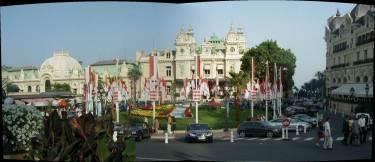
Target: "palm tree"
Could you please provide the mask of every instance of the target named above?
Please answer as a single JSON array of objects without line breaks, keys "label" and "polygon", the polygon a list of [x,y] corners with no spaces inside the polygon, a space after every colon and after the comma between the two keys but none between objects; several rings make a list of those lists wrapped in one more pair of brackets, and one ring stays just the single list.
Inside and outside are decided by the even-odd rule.
[{"label": "palm tree", "polygon": [[240,98],[240,94],[241,92],[244,88],[246,84],[247,78],[248,78],[246,74],[242,71],[238,72],[240,73],[236,73],[232,71],[230,72],[229,73],[230,77],[226,79],[228,79],[229,80],[230,86],[234,88],[235,90],[235,97],[236,115],[235,117],[238,125],[240,118],[239,120],[239,116],[240,104],[239,106]]},{"label": "palm tree", "polygon": [[135,101],[137,97],[136,96],[136,83],[142,75],[142,73],[140,69],[140,66],[137,64],[133,64],[133,68],[131,68],[128,72],[128,74],[127,74],[130,79],[132,83],[131,84],[132,88],[131,88],[133,92],[131,92],[132,96],[132,97],[134,100],[132,101]]}]

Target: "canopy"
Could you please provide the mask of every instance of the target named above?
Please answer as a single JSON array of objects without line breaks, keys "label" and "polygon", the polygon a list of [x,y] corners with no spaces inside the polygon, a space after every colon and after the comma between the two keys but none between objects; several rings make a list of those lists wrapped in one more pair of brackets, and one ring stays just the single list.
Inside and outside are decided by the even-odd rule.
[{"label": "canopy", "polygon": [[354,88],[354,96],[357,97],[373,97],[373,85],[372,83],[368,83],[369,88],[368,92],[368,96],[366,96],[366,84],[364,83],[357,84],[357,83],[355,84],[344,84],[341,86],[335,89],[330,93],[333,95],[346,95],[350,96],[351,94],[350,89],[353,88]]}]

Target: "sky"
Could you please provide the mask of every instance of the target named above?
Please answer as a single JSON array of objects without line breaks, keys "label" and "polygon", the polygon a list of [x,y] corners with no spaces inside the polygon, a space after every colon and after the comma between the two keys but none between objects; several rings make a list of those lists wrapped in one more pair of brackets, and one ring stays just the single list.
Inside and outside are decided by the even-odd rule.
[{"label": "sky", "polygon": [[296,56],[296,71],[293,77],[296,86],[299,87],[313,78],[315,73],[324,69],[326,64],[325,58],[326,46],[324,39],[325,26],[329,17],[335,15],[338,9],[342,15],[351,11],[355,5],[348,3],[287,1],[232,1],[230,2],[211,2],[178,4],[135,2],[85,2],[51,3],[24,5],[8,6],[0,7],[1,17],[1,64],[14,67],[25,66],[40,66],[44,60],[52,56],[54,51],[63,49],[69,52],[71,56],[81,61],[86,66],[100,60],[119,58],[135,61],[135,54],[137,50],[143,50],[149,53],[152,48],[161,49],[175,49],[174,43],[177,35],[181,28],[193,27],[196,42],[198,46],[206,37],[210,37],[214,33],[223,39],[228,32],[231,24],[243,26],[248,48],[255,46],[266,40],[276,40],[280,47],[291,50]]}]

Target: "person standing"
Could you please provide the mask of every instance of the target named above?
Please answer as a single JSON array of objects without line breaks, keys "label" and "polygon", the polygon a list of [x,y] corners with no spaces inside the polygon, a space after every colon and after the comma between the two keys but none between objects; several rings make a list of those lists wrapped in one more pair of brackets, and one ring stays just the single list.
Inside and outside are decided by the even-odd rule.
[{"label": "person standing", "polygon": [[172,134],[171,130],[172,120],[172,119],[170,115],[168,115],[167,122],[167,130],[168,134]]},{"label": "person standing", "polygon": [[319,144],[320,139],[324,137],[324,129],[323,125],[322,120],[319,120],[318,123],[318,135],[316,139],[316,146],[320,147],[320,142]]},{"label": "person standing", "polygon": [[348,116],[346,116],[343,122],[342,131],[344,135],[344,139],[342,141],[343,144],[345,145],[349,144],[347,142],[349,134],[349,127],[348,118],[349,120]]},{"label": "person standing", "polygon": [[176,129],[176,119],[173,115],[172,120],[172,132],[174,135],[174,133]]},{"label": "person standing", "polygon": [[360,129],[360,144],[362,144],[366,143],[367,130],[366,127],[366,120],[363,115],[362,115],[358,121],[358,122]]},{"label": "person standing", "polygon": [[324,149],[328,149],[331,150],[332,148],[333,139],[332,138],[330,126],[329,119],[329,117],[327,117],[324,124],[323,123],[324,131],[324,142],[323,147]]},{"label": "person standing", "polygon": [[157,119],[155,119],[154,124],[155,132],[158,133],[159,131],[158,132],[159,128],[159,120]]},{"label": "person standing", "polygon": [[359,145],[360,143],[359,134],[360,136],[360,128],[358,120],[358,118],[355,118],[354,122],[353,120],[352,129],[352,143],[351,143],[352,145],[354,141],[354,145]]},{"label": "person standing", "polygon": [[349,116],[348,124],[349,132],[348,136],[349,144],[352,145],[352,135],[353,137],[352,128],[353,124],[354,120],[353,122],[353,117],[351,116]]}]

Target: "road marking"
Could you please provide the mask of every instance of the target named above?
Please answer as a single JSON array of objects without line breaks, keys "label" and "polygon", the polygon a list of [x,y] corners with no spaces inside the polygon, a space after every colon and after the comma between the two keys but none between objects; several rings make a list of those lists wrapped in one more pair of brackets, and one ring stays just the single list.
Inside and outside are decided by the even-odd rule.
[{"label": "road marking", "polygon": [[300,139],[300,137],[295,137],[291,139],[294,141]]},{"label": "road marking", "polygon": [[279,138],[273,139],[277,141],[284,139],[281,137]]},{"label": "road marking", "polygon": [[136,159],[145,160],[151,160],[164,161],[176,161],[176,159],[166,159],[154,158],[140,157],[136,157]]},{"label": "road marking", "polygon": [[272,138],[262,138],[264,139],[259,139],[263,141],[271,139]]},{"label": "road marking", "polygon": [[246,139],[250,141],[251,140],[255,140],[259,138],[256,137],[254,138],[253,138]]},{"label": "road marking", "polygon": [[314,137],[310,137],[308,138],[307,138],[303,141],[310,141],[314,139]]},{"label": "road marking", "polygon": [[336,141],[343,140],[345,138],[343,137],[338,137],[337,136]]}]

